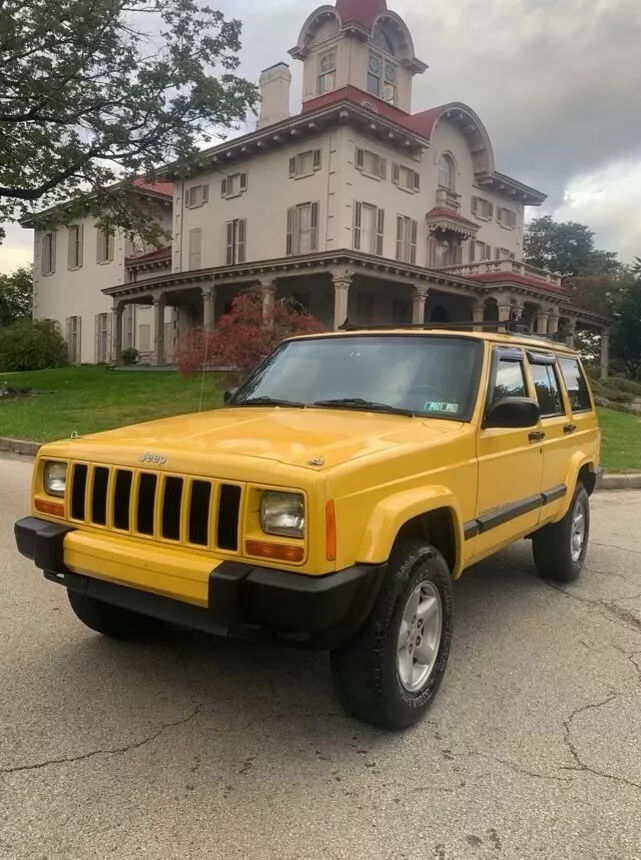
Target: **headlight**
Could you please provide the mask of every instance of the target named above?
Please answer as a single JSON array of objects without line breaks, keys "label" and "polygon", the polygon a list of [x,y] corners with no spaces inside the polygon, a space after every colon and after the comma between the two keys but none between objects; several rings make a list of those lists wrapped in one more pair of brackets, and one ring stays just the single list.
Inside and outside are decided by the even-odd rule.
[{"label": "headlight", "polygon": [[274,492],[265,492],[262,497],[261,508],[261,529],[267,534],[289,537],[303,538],[305,526],[305,509],[303,496],[299,494]]},{"label": "headlight", "polygon": [[64,496],[66,488],[66,484],[67,464],[58,462],[49,462],[45,464],[44,473],[44,487],[46,494],[54,496]]}]

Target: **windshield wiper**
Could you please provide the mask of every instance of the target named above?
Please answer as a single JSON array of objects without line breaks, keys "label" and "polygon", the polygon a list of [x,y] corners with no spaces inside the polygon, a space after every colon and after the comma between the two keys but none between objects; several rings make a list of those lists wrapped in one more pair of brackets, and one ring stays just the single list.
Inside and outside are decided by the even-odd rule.
[{"label": "windshield wiper", "polygon": [[252,398],[228,404],[228,406],[276,406],[298,408],[305,408],[306,404],[280,399],[263,396],[262,397]]},{"label": "windshield wiper", "polygon": [[344,398],[321,401],[317,401],[313,405],[317,407],[341,408],[385,413],[390,414],[403,415],[411,417],[416,416],[413,411],[381,403],[369,401],[361,398]]}]

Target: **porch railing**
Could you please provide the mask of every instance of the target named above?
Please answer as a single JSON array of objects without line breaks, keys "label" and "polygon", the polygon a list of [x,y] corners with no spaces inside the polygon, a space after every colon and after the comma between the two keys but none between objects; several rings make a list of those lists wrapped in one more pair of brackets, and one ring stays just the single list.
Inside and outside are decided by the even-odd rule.
[{"label": "porch railing", "polygon": [[562,276],[556,273],[529,265],[522,262],[509,259],[488,261],[441,267],[451,273],[464,277],[472,277],[488,274],[515,274],[535,280],[558,289],[562,289]]}]

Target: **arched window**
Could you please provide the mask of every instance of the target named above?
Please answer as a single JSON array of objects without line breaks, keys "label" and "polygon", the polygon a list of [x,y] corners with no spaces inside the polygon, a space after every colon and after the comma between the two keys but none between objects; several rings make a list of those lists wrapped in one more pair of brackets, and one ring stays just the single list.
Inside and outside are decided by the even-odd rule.
[{"label": "arched window", "polygon": [[441,154],[438,165],[438,186],[453,191],[455,190],[455,180],[456,170],[453,158],[447,154]]},{"label": "arched window", "polygon": [[378,24],[374,31],[372,40],[375,45],[393,56],[395,55],[395,49],[391,39],[387,33]]}]

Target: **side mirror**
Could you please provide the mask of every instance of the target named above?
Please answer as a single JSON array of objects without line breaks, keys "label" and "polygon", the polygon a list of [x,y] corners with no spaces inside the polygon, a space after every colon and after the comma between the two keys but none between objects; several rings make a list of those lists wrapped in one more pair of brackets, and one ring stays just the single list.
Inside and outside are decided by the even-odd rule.
[{"label": "side mirror", "polygon": [[233,388],[233,389],[226,390],[224,393],[224,404],[227,405],[231,400],[234,396],[238,390],[237,388]]},{"label": "side mirror", "polygon": [[514,397],[508,397],[500,400],[489,409],[483,424],[484,429],[499,428],[526,429],[537,425],[540,419],[540,408],[537,402],[528,398]]}]

